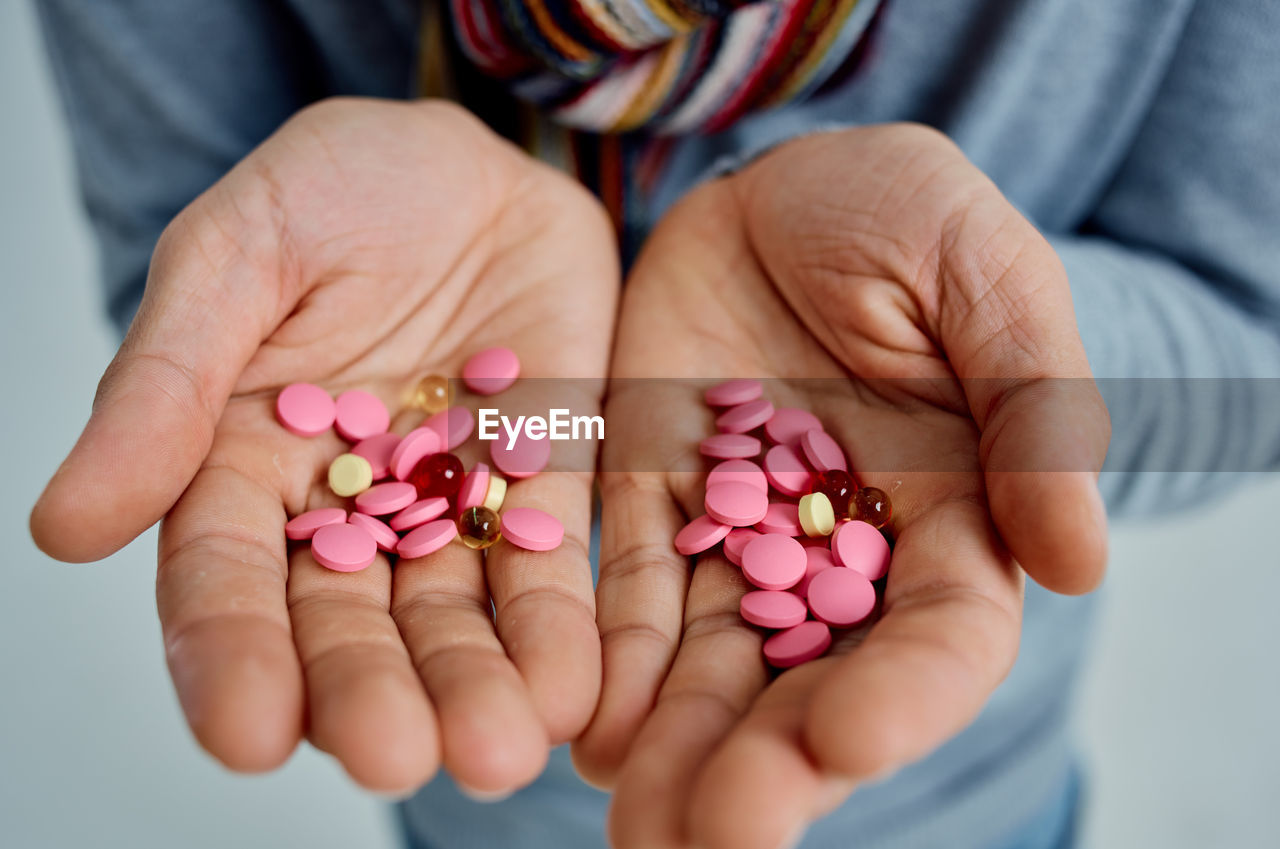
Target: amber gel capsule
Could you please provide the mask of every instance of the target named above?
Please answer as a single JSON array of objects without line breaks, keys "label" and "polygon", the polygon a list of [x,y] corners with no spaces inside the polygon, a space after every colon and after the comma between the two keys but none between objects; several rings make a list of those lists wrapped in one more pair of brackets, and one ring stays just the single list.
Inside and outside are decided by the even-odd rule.
[{"label": "amber gel capsule", "polygon": [[432,374],[421,379],[415,388],[411,402],[414,407],[424,411],[429,414],[435,414],[447,408],[453,399],[448,379],[440,375]]},{"label": "amber gel capsule", "polygon": [[892,514],[892,506],[888,495],[877,487],[862,487],[854,493],[849,502],[849,514],[850,518],[863,521],[878,529],[883,527],[890,521]]},{"label": "amber gel capsule", "polygon": [[458,520],[458,532],[462,542],[471,549],[481,550],[490,547],[501,537],[500,518],[495,512],[482,506],[468,508],[462,512]]}]

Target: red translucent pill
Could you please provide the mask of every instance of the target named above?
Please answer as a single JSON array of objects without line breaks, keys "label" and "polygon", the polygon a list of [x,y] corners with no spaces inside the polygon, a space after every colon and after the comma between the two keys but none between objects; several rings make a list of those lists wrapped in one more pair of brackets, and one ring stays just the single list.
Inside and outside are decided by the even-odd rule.
[{"label": "red translucent pill", "polygon": [[453,454],[437,453],[423,458],[408,475],[405,481],[415,487],[420,497],[425,499],[435,497],[452,498],[462,487],[465,474],[462,461]]},{"label": "red translucent pill", "polygon": [[851,476],[845,471],[837,469],[831,469],[814,473],[811,488],[811,492],[820,492],[828,497],[838,520],[847,517],[850,499],[856,490],[856,486]]}]

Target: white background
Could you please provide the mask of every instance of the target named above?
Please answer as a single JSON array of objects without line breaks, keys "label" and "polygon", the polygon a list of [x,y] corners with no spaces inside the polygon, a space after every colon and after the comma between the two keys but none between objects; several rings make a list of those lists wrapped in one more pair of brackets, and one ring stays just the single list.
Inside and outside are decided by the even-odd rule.
[{"label": "white background", "polygon": [[[37,552],[27,536],[26,515],[43,482],[76,436],[114,342],[101,313],[93,249],[77,203],[67,143],[30,9],[20,0],[0,0],[0,264],[4,277],[0,321],[0,535],[5,551],[0,598],[0,845],[17,849],[261,847],[390,847],[394,833],[383,801],[355,790],[331,761],[306,749],[275,775],[247,778],[228,774],[197,749],[186,731],[166,676],[153,602],[153,533],[105,562],[92,565],[58,565]],[[1280,668],[1275,608],[1280,599],[1280,478],[1260,476],[1256,484],[1191,516],[1117,529],[1102,618],[1080,711],[1081,734],[1091,774],[1085,846],[1122,849],[1280,846]]]}]

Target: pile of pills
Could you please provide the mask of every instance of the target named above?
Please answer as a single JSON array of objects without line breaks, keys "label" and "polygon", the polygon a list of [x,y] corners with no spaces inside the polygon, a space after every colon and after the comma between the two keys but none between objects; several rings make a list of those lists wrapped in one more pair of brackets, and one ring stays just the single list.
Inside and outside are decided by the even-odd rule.
[{"label": "pile of pills", "polygon": [[696,517],[675,536],[675,549],[688,557],[720,545],[725,558],[742,569],[744,577],[756,589],[742,596],[739,612],[748,623],[775,631],[764,643],[763,654],[770,665],[784,669],[822,656],[832,644],[832,629],[848,629],[868,621],[877,605],[877,583],[887,575],[892,549],[881,530],[892,518],[889,496],[875,487],[858,487],[849,471],[845,453],[813,414],[801,409],[776,409],[763,395],[762,383],[746,379],[725,382],[707,390],[703,399],[718,412],[715,422],[718,432],[700,442],[700,454],[719,461],[707,475],[703,515]]},{"label": "pile of pills", "polygon": [[[496,470],[479,461],[468,471],[453,452],[473,434],[476,420],[466,407],[454,406],[448,378],[432,374],[419,381],[410,404],[430,416],[419,426],[402,437],[389,431],[392,416],[379,398],[362,390],[349,390],[334,398],[321,387],[302,383],[286,386],[276,398],[276,414],[281,425],[297,436],[314,437],[334,429],[352,448],[334,459],[328,468],[328,484],[334,495],[353,499],[353,511],[335,507],[314,509],[293,517],[284,527],[288,540],[309,542],[315,560],[332,571],[357,572],[372,564],[378,551],[404,558],[419,558],[440,550],[457,538],[470,549],[485,550],[501,539],[530,551],[548,551],[560,546],[564,526],[550,514],[529,507],[503,510],[508,478],[528,478],[544,469],[549,459],[549,442],[518,439],[514,446],[492,442],[491,461]],[[512,386],[521,368],[515,353],[505,348],[490,348],[473,355],[462,368],[463,384],[478,395],[494,395]]]}]

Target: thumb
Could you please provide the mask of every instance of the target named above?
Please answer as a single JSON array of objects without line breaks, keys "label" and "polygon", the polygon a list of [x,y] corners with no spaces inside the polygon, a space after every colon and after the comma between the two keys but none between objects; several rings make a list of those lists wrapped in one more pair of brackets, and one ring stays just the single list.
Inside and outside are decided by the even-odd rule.
[{"label": "thumb", "polygon": [[1102,578],[1107,556],[1106,515],[1097,482],[1110,438],[1110,418],[1092,376],[1078,331],[1067,276],[1051,245],[992,187],[955,220],[939,270],[934,331],[962,383],[973,416],[981,430],[980,456],[993,520],[1011,551],[1030,576],[1051,590],[1077,594],[1094,589]]},{"label": "thumb", "polygon": [[756,245],[778,280],[797,270],[817,280],[895,279],[906,286],[911,302],[904,308],[895,301],[891,312],[865,307],[853,315],[864,333],[880,334],[896,315],[908,314],[926,331],[964,387],[970,413],[981,429],[981,455],[992,518],[1013,555],[1035,580],[1053,590],[1074,593],[1090,590],[1100,581],[1106,562],[1106,517],[1096,481],[1110,437],[1110,420],[1092,377],[1079,335],[1066,274],[1052,247],[965,155],[941,133],[911,125],[884,125],[810,136],[784,145],[742,174]]},{"label": "thumb", "polygon": [[270,192],[234,192],[235,171],[187,207],[165,230],[154,253],[142,305],[122,345],[100,381],[88,424],[32,510],[29,527],[36,544],[48,554],[63,561],[82,562],[100,559],[116,551],[159,520],[181,495],[208,453],[217,422],[241,372],[275,322],[283,299],[279,271],[280,241]]}]

